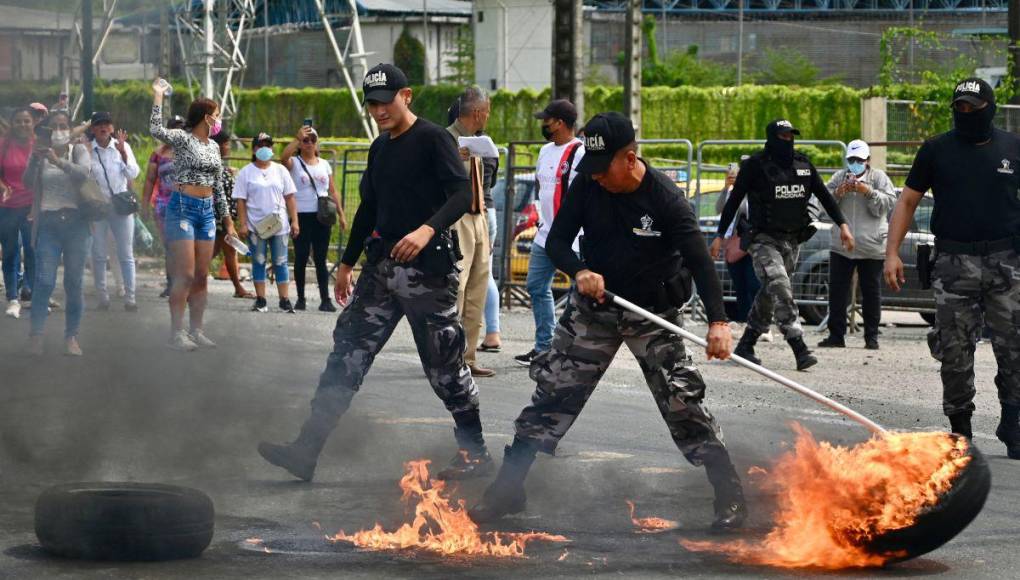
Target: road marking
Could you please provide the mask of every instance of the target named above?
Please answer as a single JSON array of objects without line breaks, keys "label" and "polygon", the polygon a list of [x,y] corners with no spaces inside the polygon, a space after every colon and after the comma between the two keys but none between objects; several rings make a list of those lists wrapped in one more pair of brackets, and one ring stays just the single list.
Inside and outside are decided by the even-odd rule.
[{"label": "road marking", "polygon": [[628,459],[634,457],[632,454],[604,451],[582,451],[576,454],[580,462],[597,462],[619,460]]}]

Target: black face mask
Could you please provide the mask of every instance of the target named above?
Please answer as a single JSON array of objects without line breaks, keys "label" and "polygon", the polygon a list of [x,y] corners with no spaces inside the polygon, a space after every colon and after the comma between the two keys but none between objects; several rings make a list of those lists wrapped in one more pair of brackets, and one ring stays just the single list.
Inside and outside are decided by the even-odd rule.
[{"label": "black face mask", "polygon": [[765,146],[765,150],[776,163],[782,167],[789,167],[793,165],[794,146],[794,142],[781,139],[777,136],[769,136]]},{"label": "black face mask", "polygon": [[545,140],[549,141],[553,141],[553,130],[545,125],[541,125],[541,132]]},{"label": "black face mask", "polygon": [[981,143],[991,139],[993,127],[992,123],[996,112],[996,105],[991,103],[986,107],[967,113],[960,112],[954,108],[953,115],[955,132],[963,141],[971,143]]}]

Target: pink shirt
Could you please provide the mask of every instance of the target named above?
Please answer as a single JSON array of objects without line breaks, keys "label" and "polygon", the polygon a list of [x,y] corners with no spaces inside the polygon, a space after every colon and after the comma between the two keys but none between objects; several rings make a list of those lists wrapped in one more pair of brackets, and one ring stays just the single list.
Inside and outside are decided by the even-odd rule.
[{"label": "pink shirt", "polygon": [[7,186],[11,188],[11,194],[6,201],[0,201],[0,207],[11,208],[19,208],[31,206],[33,201],[33,193],[23,184],[23,176],[33,149],[34,138],[24,144],[12,139],[7,146],[4,139],[0,138],[0,154],[3,154],[3,158],[0,162],[2,169],[2,179]]}]

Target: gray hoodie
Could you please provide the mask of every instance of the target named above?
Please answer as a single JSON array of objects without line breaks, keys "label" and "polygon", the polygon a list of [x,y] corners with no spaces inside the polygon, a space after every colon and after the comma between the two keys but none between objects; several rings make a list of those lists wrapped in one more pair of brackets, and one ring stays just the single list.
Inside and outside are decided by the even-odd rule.
[{"label": "gray hoodie", "polygon": [[[869,166],[863,175],[856,179],[870,187],[869,193],[848,192],[841,198],[837,197],[838,204],[846,219],[855,240],[854,252],[846,252],[841,243],[839,227],[831,227],[830,234],[831,238],[830,247],[832,251],[851,259],[884,259],[888,229],[888,215],[896,202],[896,195],[894,187],[888,176],[882,171]],[[838,186],[846,179],[848,170],[844,169],[835,173],[826,185],[834,196]]]}]

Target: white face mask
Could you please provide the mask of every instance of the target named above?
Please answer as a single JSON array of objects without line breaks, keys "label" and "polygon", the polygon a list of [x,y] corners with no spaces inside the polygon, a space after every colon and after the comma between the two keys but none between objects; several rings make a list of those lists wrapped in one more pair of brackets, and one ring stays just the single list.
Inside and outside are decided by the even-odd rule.
[{"label": "white face mask", "polygon": [[67,145],[70,141],[70,130],[62,130],[58,131],[52,131],[51,141],[54,146],[62,146]]}]

